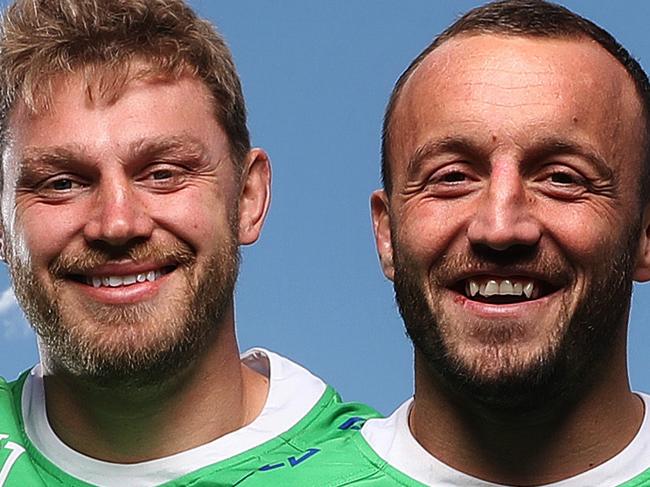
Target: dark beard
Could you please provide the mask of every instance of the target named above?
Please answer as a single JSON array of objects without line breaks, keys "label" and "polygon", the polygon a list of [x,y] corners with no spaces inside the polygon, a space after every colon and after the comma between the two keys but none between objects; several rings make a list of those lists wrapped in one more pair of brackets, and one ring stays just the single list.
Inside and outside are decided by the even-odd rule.
[{"label": "dark beard", "polygon": [[[188,245],[180,244],[167,248],[156,248],[147,243],[139,244],[118,255],[104,250],[90,249],[82,255],[70,258],[60,257],[50,267],[50,273],[55,276],[54,291],[51,296],[30,269],[24,269],[15,264],[18,259],[11,259],[10,266],[17,299],[37,334],[45,353],[45,359],[52,368],[62,370],[96,386],[108,387],[139,387],[160,384],[186,369],[214,339],[225,314],[231,305],[239,263],[238,247],[231,232],[229,239],[207,262],[196,280],[191,277],[196,264],[196,258]],[[173,273],[182,273],[187,281],[188,292],[169,305],[170,309],[183,310],[158,323],[141,326],[156,310],[145,304],[115,306],[97,305],[93,311],[93,324],[72,322],[66,316],[65,304],[56,296],[64,275],[121,257],[141,261],[156,257],[180,263]]]},{"label": "dark beard", "polygon": [[[396,246],[394,284],[396,300],[408,334],[427,367],[450,389],[489,408],[501,410],[530,410],[554,400],[569,401],[591,384],[591,379],[598,377],[614,344],[622,332],[622,324],[627,318],[632,290],[633,259],[638,240],[638,225],[616,249],[619,253],[601,261],[573,315],[569,316],[566,305],[558,319],[565,321],[556,340],[550,340],[547,348],[527,363],[518,363],[516,354],[510,355],[506,345],[498,345],[508,341],[508,327],[494,332],[500,334],[493,345],[492,356],[503,365],[503,372],[498,376],[483,374],[479,365],[467,363],[455,354],[448,343],[443,330],[455,325],[444,321],[444,313],[429,304],[423,284],[414,277],[419,275],[407,259],[402,258]],[[491,252],[459,258],[443,256],[437,267],[442,273],[489,265],[507,265],[532,266],[570,282],[569,265],[560,259],[542,254],[538,249],[522,252]]]}]

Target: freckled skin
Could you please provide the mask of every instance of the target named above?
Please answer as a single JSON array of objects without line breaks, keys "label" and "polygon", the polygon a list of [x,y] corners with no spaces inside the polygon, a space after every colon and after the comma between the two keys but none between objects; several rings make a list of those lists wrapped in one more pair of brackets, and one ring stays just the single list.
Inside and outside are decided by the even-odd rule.
[{"label": "freckled skin", "polygon": [[[375,192],[371,200],[378,252],[385,275],[393,281],[399,264],[422,293],[429,312],[437,319],[440,338],[455,361],[470,371],[479,380],[496,380],[536,366],[539,357],[552,357],[566,333],[572,318],[596,283],[607,277],[607,260],[627,251],[630,229],[642,227],[643,231],[633,236],[633,274],[638,280],[648,279],[647,219],[639,205],[638,184],[644,134],[640,101],[624,68],[597,44],[588,41],[478,35],[453,38],[431,53],[405,84],[389,126],[393,193]],[[588,461],[575,451],[585,446],[579,426],[596,417],[604,418],[599,438],[608,440],[592,447],[590,462],[600,463],[615,454],[630,440],[639,424],[641,411],[627,384],[625,337],[627,310],[623,309],[616,323],[607,324],[615,331],[605,367],[586,368],[597,385],[582,400],[576,420],[562,432],[564,438],[574,435],[576,443],[560,442],[552,433],[547,451],[541,444],[525,445],[534,429],[478,407],[471,397],[449,397],[435,369],[416,346],[416,395],[410,423],[419,441],[431,452],[454,467],[496,482],[527,484],[530,472],[536,472],[535,482],[551,482],[585,470]],[[552,296],[507,311],[504,307],[467,306],[467,300],[440,281],[441,266],[451,259],[474,255],[479,249],[504,256],[516,249],[543,257],[561,272]],[[538,438],[557,431],[542,420]],[[616,397],[617,405],[607,413],[604,398]],[[615,424],[604,419],[615,410],[620,420]],[[455,272],[445,268],[444,277]]]}]

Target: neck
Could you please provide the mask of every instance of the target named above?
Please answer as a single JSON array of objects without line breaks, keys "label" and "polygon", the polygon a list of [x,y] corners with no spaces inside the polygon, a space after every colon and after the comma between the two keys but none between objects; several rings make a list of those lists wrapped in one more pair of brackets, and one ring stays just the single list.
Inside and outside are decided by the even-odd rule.
[{"label": "neck", "polygon": [[625,357],[625,341],[623,335],[606,367],[598,370],[604,373],[578,397],[551,402],[542,400],[536,409],[524,412],[513,412],[484,407],[462,393],[452,391],[416,351],[416,394],[410,417],[410,428],[418,442],[430,453],[448,465],[467,474],[497,483],[513,485],[537,485],[555,482],[577,475],[607,461],[626,447],[634,437],[641,424],[644,414],[642,401],[629,390]]},{"label": "neck", "polygon": [[47,413],[50,424],[60,439],[74,449],[91,457],[115,463],[136,463],[164,457],[199,446],[240,428],[253,421],[263,408],[268,388],[268,380],[241,363],[235,336],[233,318],[231,312],[227,323],[223,323],[218,334],[200,356],[184,370],[180,371],[163,383],[141,388],[98,387],[69,374],[53,372],[44,367],[44,379]]}]

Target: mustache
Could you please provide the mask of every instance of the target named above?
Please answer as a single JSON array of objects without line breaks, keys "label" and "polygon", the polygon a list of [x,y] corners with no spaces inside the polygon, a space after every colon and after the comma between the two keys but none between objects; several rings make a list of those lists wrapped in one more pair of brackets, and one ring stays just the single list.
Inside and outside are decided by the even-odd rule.
[{"label": "mustache", "polygon": [[124,248],[87,248],[73,254],[61,254],[50,264],[49,269],[53,276],[62,277],[72,274],[83,274],[92,270],[99,266],[118,261],[129,261],[136,264],[153,262],[160,263],[172,263],[179,266],[187,266],[193,264],[196,259],[195,253],[188,245],[182,242],[175,242],[171,244],[154,244],[150,242],[143,242]]},{"label": "mustache", "polygon": [[431,277],[439,285],[448,286],[472,275],[480,275],[499,274],[515,276],[520,275],[537,277],[556,286],[562,286],[574,279],[575,274],[568,260],[559,253],[552,253],[538,248],[524,253],[501,251],[493,256],[490,252],[484,252],[473,250],[460,254],[444,254],[438,259]]}]

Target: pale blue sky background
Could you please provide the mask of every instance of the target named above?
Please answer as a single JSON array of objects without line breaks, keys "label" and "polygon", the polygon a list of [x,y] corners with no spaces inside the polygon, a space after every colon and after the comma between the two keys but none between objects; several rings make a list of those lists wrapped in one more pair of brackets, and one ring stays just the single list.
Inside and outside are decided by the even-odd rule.
[{"label": "pale blue sky background", "polygon": [[[418,52],[460,13],[481,2],[470,1],[306,0],[241,0],[235,1],[195,0],[190,4],[216,24],[231,46],[242,79],[249,110],[249,125],[254,143],[267,149],[274,164],[273,198],[270,216],[260,242],[246,250],[237,293],[237,319],[241,348],[260,345],[294,358],[336,387],[346,399],[369,402],[387,414],[412,392],[412,351],[393,301],[392,287],[379,271],[370,224],[368,196],[379,184],[379,134],[384,105],[395,80]],[[650,1],[575,1],[563,3],[611,31],[646,67],[650,69]],[[0,270],[0,375],[11,378],[37,360],[35,341],[13,299],[6,271]],[[633,387],[650,392],[650,285],[642,285],[635,288],[630,335],[630,364]]]}]

